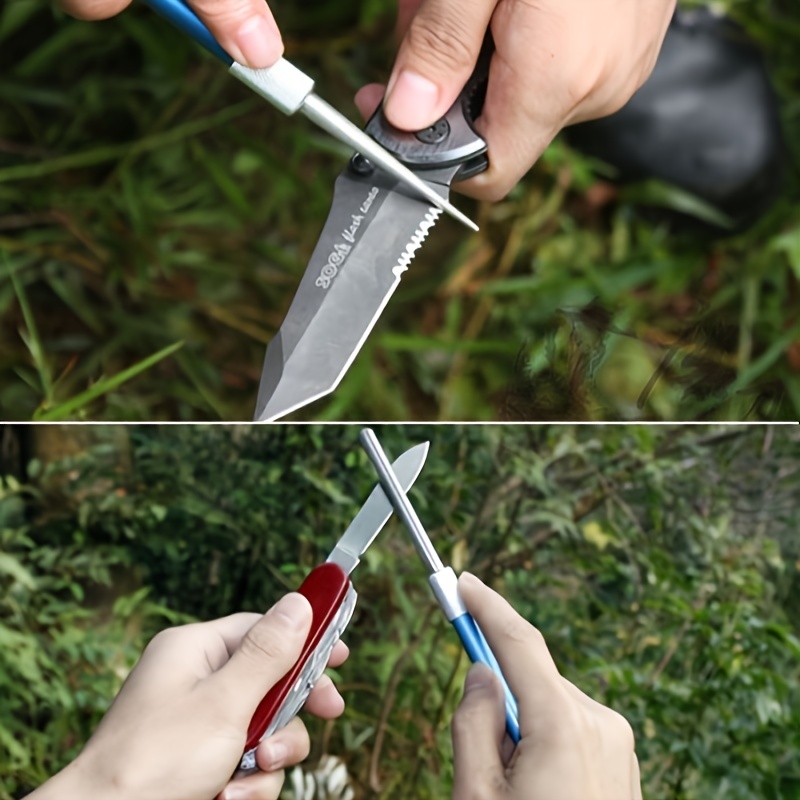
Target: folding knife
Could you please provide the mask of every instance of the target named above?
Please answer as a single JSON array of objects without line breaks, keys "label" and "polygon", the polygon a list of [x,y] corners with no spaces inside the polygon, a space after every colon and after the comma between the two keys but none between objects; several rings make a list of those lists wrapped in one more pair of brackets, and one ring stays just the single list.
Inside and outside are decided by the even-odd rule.
[{"label": "folding knife", "polygon": [[[327,560],[310,572],[298,590],[309,600],[313,612],[312,625],[300,656],[292,668],[264,697],[253,715],[248,730],[244,753],[240,762],[238,774],[245,774],[257,770],[255,752],[260,741],[285,725],[295,717],[305,702],[311,690],[324,672],[331,652],[352,617],[357,597],[349,576],[391,515],[393,507],[381,486],[377,485],[332,551]],[[407,492],[418,476],[427,457],[428,445],[426,441],[407,450],[391,465],[403,491]]]},{"label": "folding knife", "polygon": [[[283,324],[267,347],[254,418],[261,422],[281,417],[331,392],[340,382],[441,212],[417,196],[357,153],[336,181],[332,207],[320,237]],[[472,127],[483,106],[492,47],[490,37],[465,88],[445,116],[428,129],[413,134],[392,128],[379,108],[365,129],[374,139],[446,199],[452,182],[476,175],[488,167],[487,144]]]}]

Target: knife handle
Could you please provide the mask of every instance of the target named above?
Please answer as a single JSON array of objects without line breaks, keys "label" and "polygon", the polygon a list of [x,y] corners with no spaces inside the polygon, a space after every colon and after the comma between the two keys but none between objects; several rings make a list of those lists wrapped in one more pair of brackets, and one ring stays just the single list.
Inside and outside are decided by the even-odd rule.
[{"label": "knife handle", "polygon": [[263,69],[252,69],[236,62],[221,46],[210,31],[184,0],[143,0],[147,5],[178,28],[188,35],[227,65],[231,74],[273,105],[284,114],[291,115],[301,108],[314,87],[314,81],[300,70],[284,58],[280,58],[271,67]]},{"label": "knife handle", "polygon": [[514,697],[504,677],[499,664],[477,623],[469,613],[465,613],[451,621],[472,663],[482,663],[491,668],[499,680],[503,689],[506,715],[506,728],[509,735],[516,744],[520,741],[520,733],[517,701]]},{"label": "knife handle", "polygon": [[365,129],[374,139],[403,163],[415,170],[453,168],[452,180],[464,180],[483,171],[488,167],[487,144],[474,127],[474,122],[481,113],[488,83],[489,67],[494,49],[494,43],[488,31],[474,70],[457,99],[443,117],[426,130],[415,132],[401,131],[390,124],[383,113],[382,103],[369,121]]},{"label": "knife handle", "polygon": [[519,713],[517,702],[503,674],[502,669],[476,621],[468,612],[458,592],[458,579],[452,568],[448,567],[429,575],[429,582],[437,600],[459,636],[466,652],[473,663],[480,662],[491,668],[500,682],[503,690],[506,715],[506,728],[509,735],[516,744],[520,741]]},{"label": "knife handle", "polygon": [[[249,725],[245,749],[245,756],[253,751],[261,739],[288,723],[297,713],[325,668],[330,651],[349,621],[355,605],[356,594],[346,573],[336,563],[326,562],[312,570],[298,590],[310,602],[313,613],[312,625],[299,657],[290,671],[270,690],[257,707]],[[255,764],[253,757],[252,763],[242,764],[244,769],[252,768]]]},{"label": "knife handle", "polygon": [[230,67],[234,60],[220,45],[206,26],[189,6],[182,0],[143,0],[147,5],[197,42]]}]

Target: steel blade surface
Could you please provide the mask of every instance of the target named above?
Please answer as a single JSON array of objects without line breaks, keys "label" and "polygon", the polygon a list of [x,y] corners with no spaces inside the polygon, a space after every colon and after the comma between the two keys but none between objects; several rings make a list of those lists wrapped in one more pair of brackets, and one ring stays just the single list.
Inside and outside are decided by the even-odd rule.
[{"label": "steel blade surface", "polygon": [[[374,488],[364,504],[337,543],[327,560],[337,563],[348,575],[357,565],[361,557],[380,532],[392,514],[393,506],[379,483]],[[407,450],[392,463],[392,467],[404,492],[409,490],[418,476],[425,462],[429,447],[429,442],[424,442]]]},{"label": "steel blade surface", "polygon": [[[390,177],[377,170],[370,176],[359,176],[348,167],[337,179],[332,207],[320,238],[281,328],[267,348],[254,419],[262,421],[278,418],[323,396],[335,388],[360,349],[411,261],[441,212],[409,194]],[[429,184],[444,196],[449,193],[446,187],[436,183]]]}]

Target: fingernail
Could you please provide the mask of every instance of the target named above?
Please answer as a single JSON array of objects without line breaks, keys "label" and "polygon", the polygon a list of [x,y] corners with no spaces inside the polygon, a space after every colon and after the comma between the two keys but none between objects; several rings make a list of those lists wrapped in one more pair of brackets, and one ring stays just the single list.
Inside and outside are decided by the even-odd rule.
[{"label": "fingernail", "polygon": [[282,45],[279,31],[274,21],[262,16],[256,16],[250,18],[239,28],[234,37],[234,41],[240,52],[244,64],[255,69],[265,68],[273,65],[280,57],[282,53]]},{"label": "fingernail", "polygon": [[273,615],[283,620],[294,627],[307,624],[310,614],[310,605],[307,599],[297,593],[291,593],[286,595],[282,598],[269,610],[268,615]]},{"label": "fingernail", "polygon": [[475,690],[489,687],[492,683],[494,679],[494,675],[491,669],[482,663],[476,663],[470,668],[465,681],[465,692],[467,693]]},{"label": "fingernail", "polygon": [[218,796],[219,800],[248,800],[250,793],[248,789],[237,783],[229,783]]},{"label": "fingernail", "polygon": [[397,77],[393,77],[388,84],[385,103],[386,112],[396,124],[400,124],[404,129],[413,130],[421,130],[435,122],[436,106],[439,95],[439,89],[435,84],[426,78],[410,70],[402,70]]},{"label": "fingernail", "polygon": [[465,585],[472,585],[474,586],[483,583],[476,576],[469,572],[465,571],[460,574],[459,578],[459,582]]},{"label": "fingernail", "polygon": [[274,771],[282,768],[285,764],[288,757],[288,749],[286,745],[280,742],[275,742],[264,745],[265,752],[262,757],[265,769],[268,771]]}]

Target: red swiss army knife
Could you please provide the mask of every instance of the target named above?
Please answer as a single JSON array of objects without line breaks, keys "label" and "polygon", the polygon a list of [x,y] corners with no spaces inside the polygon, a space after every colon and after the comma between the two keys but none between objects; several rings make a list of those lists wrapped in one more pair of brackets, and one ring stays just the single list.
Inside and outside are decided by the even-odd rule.
[{"label": "red swiss army knife", "polygon": [[[357,595],[349,576],[391,515],[394,508],[381,487],[377,485],[336,545],[325,562],[311,571],[298,590],[309,600],[313,611],[312,625],[300,656],[291,670],[268,692],[259,705],[250,723],[244,753],[240,763],[240,770],[248,772],[256,770],[255,751],[260,740],[286,725],[297,714],[326,667],[331,651],[349,622],[355,607]],[[397,458],[392,467],[404,492],[413,485],[426,459],[428,442],[414,446]]]}]

